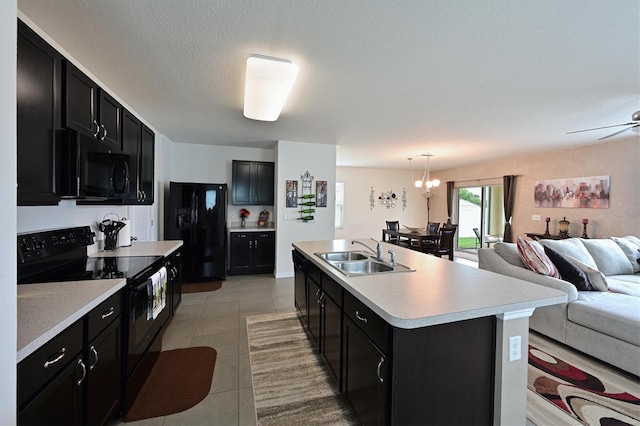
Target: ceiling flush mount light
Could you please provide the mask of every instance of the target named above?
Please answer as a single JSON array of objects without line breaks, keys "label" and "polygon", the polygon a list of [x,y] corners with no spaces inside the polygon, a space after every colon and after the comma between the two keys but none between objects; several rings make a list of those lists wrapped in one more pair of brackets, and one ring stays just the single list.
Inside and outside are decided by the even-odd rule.
[{"label": "ceiling flush mount light", "polygon": [[292,87],[298,73],[298,67],[289,60],[261,55],[253,55],[247,59],[244,104],[244,116],[250,119],[265,121],[273,121],[277,120]]},{"label": "ceiling flush mount light", "polygon": [[440,181],[437,179],[431,180],[430,177],[429,161],[433,154],[428,153],[419,155],[421,157],[426,157],[424,172],[421,180],[417,180],[414,178],[413,171],[411,165],[411,161],[413,158],[408,158],[409,162],[410,171],[412,180],[415,184],[415,188],[421,190],[424,195],[428,197],[432,189],[437,187],[440,185]]}]

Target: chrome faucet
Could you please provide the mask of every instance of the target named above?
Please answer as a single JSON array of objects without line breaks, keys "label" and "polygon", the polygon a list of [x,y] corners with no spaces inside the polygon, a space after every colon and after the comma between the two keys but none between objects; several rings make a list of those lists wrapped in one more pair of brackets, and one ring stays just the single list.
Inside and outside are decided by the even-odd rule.
[{"label": "chrome faucet", "polygon": [[356,240],[352,240],[350,244],[359,244],[365,247],[369,250],[376,255],[376,259],[380,261],[384,261],[382,253],[382,248],[379,241],[372,238],[370,239],[377,243],[376,250],[373,249],[369,246],[361,242]]},{"label": "chrome faucet", "polygon": [[396,264],[396,253],[392,250],[388,250],[388,252],[390,255],[391,266],[395,268]]}]

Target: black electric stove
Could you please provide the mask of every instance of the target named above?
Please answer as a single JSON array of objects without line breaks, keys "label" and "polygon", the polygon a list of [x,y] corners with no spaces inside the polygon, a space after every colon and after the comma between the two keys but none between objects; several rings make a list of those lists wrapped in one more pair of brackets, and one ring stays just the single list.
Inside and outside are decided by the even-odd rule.
[{"label": "black electric stove", "polygon": [[18,284],[105,279],[122,278],[133,280],[156,268],[162,260],[163,256],[87,257],[86,247],[94,243],[93,237],[96,235],[86,226],[28,233],[18,235]]}]

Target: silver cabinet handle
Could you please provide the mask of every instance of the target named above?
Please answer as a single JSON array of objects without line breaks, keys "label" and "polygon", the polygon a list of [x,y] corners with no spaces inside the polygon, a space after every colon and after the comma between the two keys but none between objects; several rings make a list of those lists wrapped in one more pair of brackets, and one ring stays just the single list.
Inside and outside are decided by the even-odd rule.
[{"label": "silver cabinet handle", "polygon": [[320,298],[319,298],[321,290],[319,289],[318,288],[315,295],[316,299],[316,302],[319,303],[320,303]]},{"label": "silver cabinet handle", "polygon": [[323,291],[320,295],[319,299],[319,303],[322,308],[323,306],[324,308],[325,304],[324,298],[325,294]]},{"label": "silver cabinet handle", "polygon": [[106,137],[108,132],[107,131],[105,127],[104,126],[104,125],[99,126],[101,127],[101,128],[104,132],[104,133],[100,139],[103,141],[104,141]]},{"label": "silver cabinet handle", "polygon": [[78,362],[78,366],[79,364],[82,368],[82,377],[77,381],[77,385],[80,386],[85,378],[86,376],[86,367],[82,361],[82,359],[79,359]]},{"label": "silver cabinet handle", "polygon": [[256,240],[254,241],[255,245],[255,248],[258,248],[258,240]]},{"label": "silver cabinet handle", "polygon": [[114,314],[114,308],[115,307],[111,306],[108,311],[107,311],[101,315],[101,318],[104,319],[109,317]]},{"label": "silver cabinet handle", "polygon": [[357,319],[365,323],[369,322],[368,321],[366,317],[360,316],[359,311],[356,310],[355,315]]},{"label": "silver cabinet handle", "polygon": [[95,346],[92,345],[90,348],[91,351],[93,352],[95,359],[94,363],[89,367],[89,370],[93,370],[98,361],[98,354],[96,350]]},{"label": "silver cabinet handle", "polygon": [[250,240],[249,243],[249,248],[252,249],[253,247],[253,240]]},{"label": "silver cabinet handle", "polygon": [[100,126],[97,122],[96,120],[93,120],[94,125],[95,123],[96,129],[96,130],[94,134],[92,135],[97,139],[100,131]]},{"label": "silver cabinet handle", "polygon": [[45,361],[43,367],[46,368],[51,365],[56,363],[61,360],[65,356],[66,348],[62,347],[60,351],[56,357],[52,359],[48,360]]},{"label": "silver cabinet handle", "polygon": [[380,382],[380,383],[384,383],[384,380],[382,376],[381,375],[381,367],[384,362],[384,358],[382,356],[377,366],[377,375]]}]

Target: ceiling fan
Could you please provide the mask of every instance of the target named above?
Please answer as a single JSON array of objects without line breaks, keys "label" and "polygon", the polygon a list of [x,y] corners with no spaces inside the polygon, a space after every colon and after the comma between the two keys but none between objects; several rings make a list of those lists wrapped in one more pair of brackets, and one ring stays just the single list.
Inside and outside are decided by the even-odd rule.
[{"label": "ceiling fan", "polygon": [[577,133],[581,132],[590,131],[608,128],[623,126],[631,126],[621,130],[613,133],[599,139],[597,140],[601,140],[609,138],[624,132],[628,130],[640,127],[640,110],[633,113],[631,119],[633,121],[623,124],[614,125],[595,128],[576,131],[568,132],[567,134]]}]

